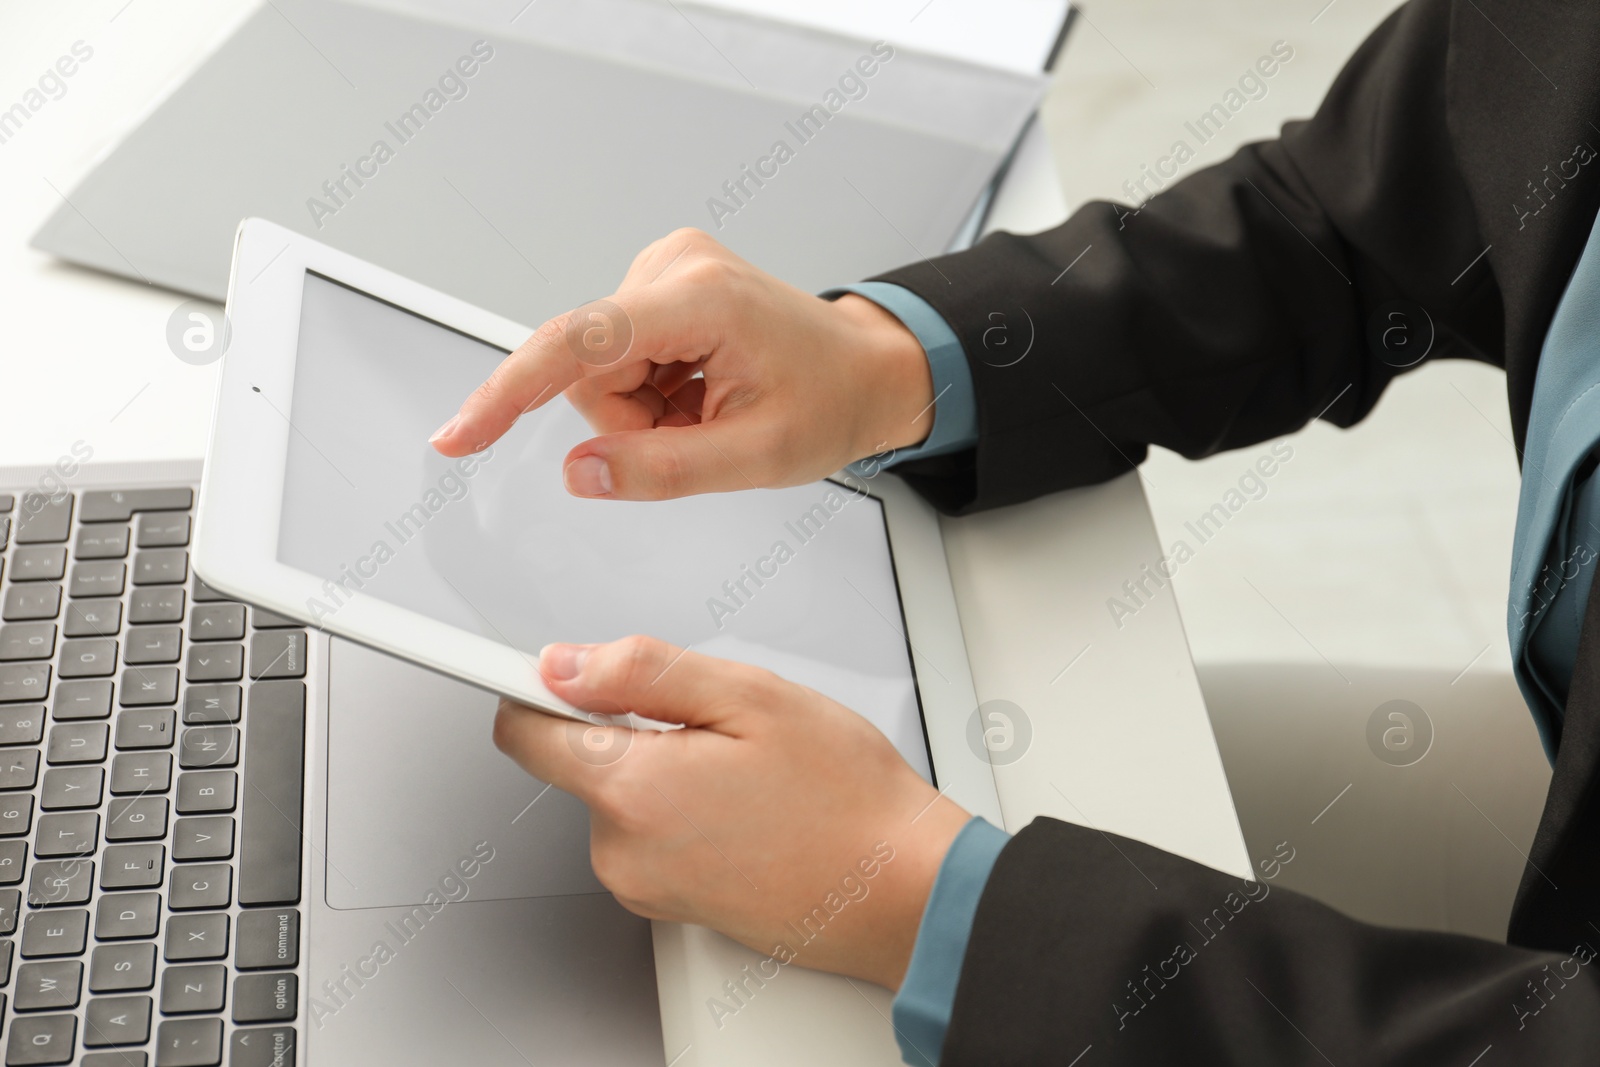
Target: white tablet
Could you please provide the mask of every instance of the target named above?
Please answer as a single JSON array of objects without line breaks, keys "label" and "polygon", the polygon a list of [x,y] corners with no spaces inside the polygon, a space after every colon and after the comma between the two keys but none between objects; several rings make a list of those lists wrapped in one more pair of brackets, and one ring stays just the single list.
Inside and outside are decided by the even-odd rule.
[{"label": "white tablet", "polygon": [[548,711],[582,718],[619,709],[574,709],[546,690],[536,669],[537,650],[549,642],[598,642],[642,632],[703,653],[760,665],[835,698],[873,721],[919,771],[998,821],[991,768],[967,741],[976,704],[935,512],[890,474],[652,503],[582,500],[564,491],[560,467],[567,450],[593,433],[563,399],[530,414],[488,451],[456,461],[436,454],[427,437],[531,330],[262,220],[250,219],[237,232],[227,308],[229,332],[200,494],[193,563],[201,579],[230,595]]}]

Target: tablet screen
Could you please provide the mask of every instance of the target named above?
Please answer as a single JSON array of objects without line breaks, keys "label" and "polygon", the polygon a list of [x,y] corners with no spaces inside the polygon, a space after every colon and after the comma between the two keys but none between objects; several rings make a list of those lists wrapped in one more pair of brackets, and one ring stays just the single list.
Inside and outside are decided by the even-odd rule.
[{"label": "tablet screen", "polygon": [[461,461],[439,456],[426,439],[503,358],[503,350],[310,272],[304,284],[278,545],[279,562],[323,579],[323,594],[305,605],[321,622],[355,597],[373,597],[532,654],[549,642],[600,642],[642,632],[703,653],[763,666],[850,706],[878,726],[924,777],[933,780],[881,503],[834,482],[655,502],[594,501],[571,497],[562,487],[561,460],[592,431],[563,399],[527,416],[490,450]]}]

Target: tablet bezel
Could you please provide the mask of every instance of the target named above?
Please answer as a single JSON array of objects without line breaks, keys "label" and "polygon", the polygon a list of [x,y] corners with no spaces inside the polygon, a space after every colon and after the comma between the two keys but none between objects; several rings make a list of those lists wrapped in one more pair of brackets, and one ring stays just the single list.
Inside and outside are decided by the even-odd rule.
[{"label": "tablet bezel", "polygon": [[[510,352],[532,330],[265,220],[245,219],[236,235],[226,312],[227,348],[221,365],[197,512],[192,562],[198,576],[218,591],[551,713],[588,721],[585,715],[548,691],[537,673],[535,655],[371,597],[351,598],[334,615],[314,620],[306,604],[322,594],[322,580],[279,561],[277,548],[291,423],[290,416],[305,273],[314,272]],[[991,764],[968,740],[968,722],[977,706],[936,512],[897,478],[883,473],[868,480],[842,472],[839,479],[882,503],[929,752],[940,789],[970,811],[1002,824]]]}]

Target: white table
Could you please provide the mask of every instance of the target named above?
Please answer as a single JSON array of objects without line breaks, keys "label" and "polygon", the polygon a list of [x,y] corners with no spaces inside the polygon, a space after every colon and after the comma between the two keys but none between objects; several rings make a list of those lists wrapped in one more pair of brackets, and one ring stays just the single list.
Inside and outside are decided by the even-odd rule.
[{"label": "white table", "polygon": [[[1113,482],[943,525],[979,700],[1007,699],[1025,711],[1034,735],[1025,757],[995,771],[1008,830],[1045,814],[1125,834],[1235,874],[1247,874],[1249,863],[1170,587],[1118,629],[1105,602],[1161,554],[1140,481],[1132,473]],[[56,263],[26,247],[28,237],[93,160],[119,137],[253,5],[243,0],[165,0],[159,5],[108,0],[97,5],[13,5],[0,9],[0,107],[7,106],[80,38],[95,49],[60,99],[52,100],[0,148],[0,241],[0,464],[50,463],[82,441],[102,461],[182,458],[202,455],[215,373],[174,359],[165,342],[166,319],[184,297]],[[682,981],[661,987],[667,1051],[679,1067],[715,1063],[896,1063],[887,991],[812,972],[785,970],[789,991],[760,998],[719,1032],[703,1004],[754,955],[704,930],[658,931],[658,949],[681,954]],[[1043,134],[1034,126],[990,220],[993,227],[1033,231],[1060,221],[1065,210]]]}]

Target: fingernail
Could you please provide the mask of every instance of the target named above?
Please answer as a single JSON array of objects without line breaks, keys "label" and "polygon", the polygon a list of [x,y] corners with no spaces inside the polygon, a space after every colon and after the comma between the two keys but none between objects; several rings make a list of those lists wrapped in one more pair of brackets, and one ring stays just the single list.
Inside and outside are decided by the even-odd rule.
[{"label": "fingernail", "polygon": [[609,465],[601,457],[590,455],[577,458],[564,468],[564,480],[567,490],[577,496],[591,497],[609,495],[614,489]]},{"label": "fingernail", "polygon": [[576,677],[581,671],[590,651],[589,646],[562,644],[552,644],[546,646],[541,650],[539,662],[541,673],[551,680],[566,681]]},{"label": "fingernail", "polygon": [[460,420],[460,414],[453,416],[438,429],[434,433],[429,439],[429,443],[434,443],[447,436],[455,429]]}]

